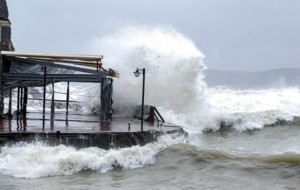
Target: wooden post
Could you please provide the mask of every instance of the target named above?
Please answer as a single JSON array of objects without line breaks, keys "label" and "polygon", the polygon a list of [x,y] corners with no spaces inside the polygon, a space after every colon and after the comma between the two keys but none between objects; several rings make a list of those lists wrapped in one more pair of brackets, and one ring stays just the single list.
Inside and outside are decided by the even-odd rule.
[{"label": "wooden post", "polygon": [[23,108],[22,109],[23,117],[26,117],[27,109],[28,94],[28,88],[26,87],[24,87],[24,91],[23,96],[24,97],[23,100]]},{"label": "wooden post", "polygon": [[20,101],[20,87],[18,87],[17,94],[17,113],[19,116],[20,107],[20,103],[19,105]]},{"label": "wooden post", "polygon": [[20,101],[19,99],[20,103],[20,110],[21,108],[20,113],[20,114],[24,111],[22,110],[23,108],[23,88],[21,88],[20,91]]}]

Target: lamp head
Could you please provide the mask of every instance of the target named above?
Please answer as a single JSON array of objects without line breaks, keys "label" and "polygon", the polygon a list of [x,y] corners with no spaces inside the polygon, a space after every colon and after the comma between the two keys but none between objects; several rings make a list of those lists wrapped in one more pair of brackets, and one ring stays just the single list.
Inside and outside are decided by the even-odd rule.
[{"label": "lamp head", "polygon": [[137,67],[137,70],[134,72],[133,72],[135,76],[135,77],[139,77],[140,73],[141,74],[138,69]]}]

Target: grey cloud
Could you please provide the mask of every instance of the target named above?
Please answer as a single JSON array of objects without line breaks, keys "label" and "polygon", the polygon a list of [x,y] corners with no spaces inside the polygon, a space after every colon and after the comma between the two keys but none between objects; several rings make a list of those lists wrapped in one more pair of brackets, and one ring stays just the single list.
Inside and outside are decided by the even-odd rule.
[{"label": "grey cloud", "polygon": [[262,70],[283,67],[299,67],[300,55],[300,1],[294,0],[180,0],[102,0],[50,0],[46,1],[36,0],[8,0],[10,15],[13,25],[13,39],[17,50],[61,52],[83,52],[90,41],[97,37],[102,37],[116,30],[119,25],[126,22],[140,24],[156,24],[172,26],[194,41],[206,56],[206,63],[208,68],[232,70]]}]

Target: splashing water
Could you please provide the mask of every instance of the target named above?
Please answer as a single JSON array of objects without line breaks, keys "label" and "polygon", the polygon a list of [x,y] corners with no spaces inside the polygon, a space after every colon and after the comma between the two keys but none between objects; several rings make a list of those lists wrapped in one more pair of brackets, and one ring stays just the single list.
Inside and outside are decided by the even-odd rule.
[{"label": "splashing water", "polygon": [[[141,87],[142,79],[134,77],[133,72],[137,67],[142,68],[146,68],[146,90],[145,103],[157,106],[167,121],[183,126],[185,130],[191,134],[201,133],[202,130],[206,128],[219,129],[221,120],[241,131],[258,128],[274,123],[279,119],[290,121],[295,116],[300,115],[298,111],[300,106],[300,102],[294,101],[300,96],[297,89],[268,90],[262,91],[234,91],[227,89],[217,89],[207,88],[206,84],[203,80],[206,67],[203,60],[205,56],[201,52],[194,44],[193,42],[172,28],[132,26],[124,28],[117,32],[107,37],[95,40],[93,47],[94,51],[105,55],[104,65],[110,67],[117,69],[121,75],[120,79],[116,79],[114,85],[115,97],[114,108],[117,113],[125,115],[131,115],[136,106],[141,103]],[[99,100],[93,101],[93,105]]]},{"label": "splashing water", "polygon": [[255,129],[260,129],[267,125],[271,125],[275,123],[279,120],[286,121],[292,121],[294,117],[300,115],[300,94],[298,88],[273,89],[257,90],[240,90],[220,89],[210,88],[205,92],[206,102],[211,107],[211,113],[216,113],[219,119],[224,121],[228,124],[233,126],[236,130],[241,131]]},{"label": "splashing water", "polygon": [[105,38],[96,40],[94,47],[97,51],[105,55],[104,65],[114,68],[120,72],[120,79],[116,79],[114,85],[115,96],[114,107],[115,110],[124,114],[131,113],[133,108],[141,102],[142,79],[134,77],[133,72],[137,68],[146,68],[146,78],[145,103],[148,104],[162,107],[168,110],[172,110],[177,113],[188,111],[190,106],[195,103],[203,92],[206,86],[202,80],[205,67],[203,62],[204,56],[191,41],[172,28],[131,27],[127,27]]},{"label": "splashing water", "polygon": [[[146,92],[145,102],[158,107],[167,121],[183,126],[189,134],[189,143],[201,147],[200,139],[197,135],[205,128],[219,129],[220,121],[225,121],[239,131],[250,129],[261,128],[265,125],[275,123],[278,119],[287,120],[292,120],[294,116],[300,115],[300,96],[299,89],[295,88],[276,90],[238,90],[207,88],[203,80],[205,67],[203,60],[204,56],[190,40],[172,28],[146,27],[126,27],[107,37],[95,40],[93,47],[97,54],[104,54],[104,67],[110,67],[119,71],[121,79],[114,79],[114,109],[117,114],[131,115],[136,107],[141,101],[142,79],[134,77],[133,72],[137,67],[146,69]],[[34,144],[21,143],[15,145],[2,147],[0,155],[0,173],[6,175],[17,177],[32,178],[60,175],[70,175],[83,170],[93,170],[101,173],[109,171],[116,167],[127,169],[143,167],[156,162],[156,155],[163,150],[170,151],[169,147],[176,144],[182,144],[177,146],[180,150],[195,149],[193,153],[200,150],[189,145],[180,147],[187,140],[183,138],[173,139],[165,135],[157,142],[141,147],[137,146],[116,150],[104,150],[97,148],[89,148],[77,150],[63,145],[51,147],[39,142]],[[299,163],[299,154],[286,154],[286,147],[284,146],[282,155],[271,157],[259,156],[259,159],[268,159],[272,162],[280,161],[286,157],[292,157],[292,162]],[[231,145],[228,149],[224,148],[227,157],[242,159],[231,152]],[[99,105],[99,98],[95,98],[91,102],[89,97],[90,106]],[[89,90],[90,95],[97,94],[99,87]],[[232,147],[236,147],[237,142],[228,140],[232,143]],[[217,151],[217,157],[221,157]],[[211,159],[210,154],[207,160]],[[74,91],[76,95],[78,91]]]},{"label": "splashing water", "polygon": [[183,138],[174,139],[165,135],[159,142],[148,144],[142,147],[136,146],[128,148],[104,150],[99,148],[94,147],[76,150],[74,147],[68,147],[64,145],[61,145],[53,147],[47,145],[41,142],[31,143],[20,143],[10,146],[5,146],[1,148],[0,159],[0,173],[20,178],[34,178],[61,175],[70,175],[83,170],[91,170],[103,173],[111,170],[116,167],[121,167],[124,169],[140,168],[155,162],[155,155],[162,150],[174,144],[184,142]]}]

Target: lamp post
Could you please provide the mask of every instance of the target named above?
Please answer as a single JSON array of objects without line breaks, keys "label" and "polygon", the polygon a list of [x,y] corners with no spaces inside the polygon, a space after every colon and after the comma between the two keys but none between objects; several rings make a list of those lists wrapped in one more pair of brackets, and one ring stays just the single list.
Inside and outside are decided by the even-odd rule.
[{"label": "lamp post", "polygon": [[141,131],[143,131],[143,125],[144,117],[143,119],[144,113],[144,99],[145,83],[145,68],[141,69],[138,69],[138,67],[134,73],[135,76],[138,77],[140,77],[138,76],[142,73],[140,72],[141,70],[143,75],[143,79],[142,94],[142,102],[141,117]]}]

